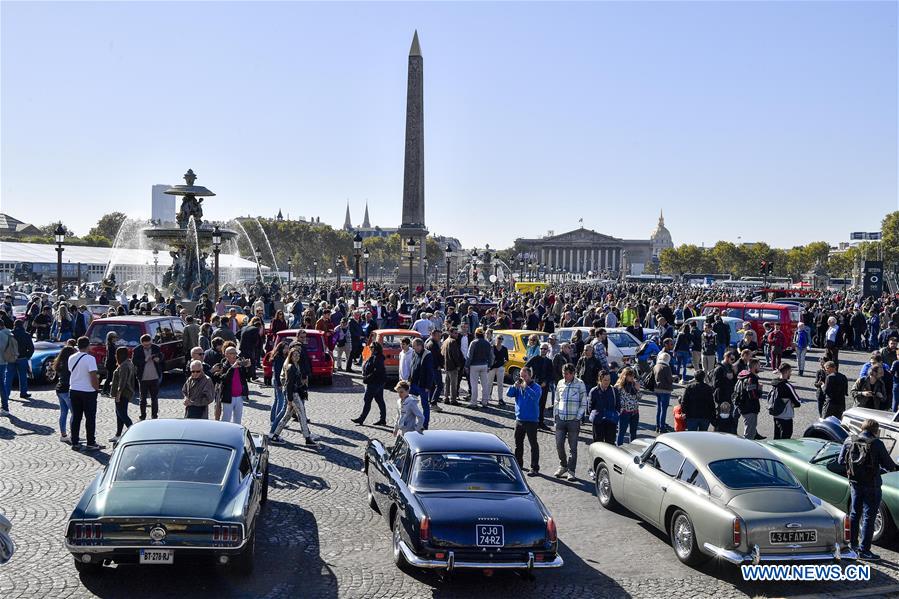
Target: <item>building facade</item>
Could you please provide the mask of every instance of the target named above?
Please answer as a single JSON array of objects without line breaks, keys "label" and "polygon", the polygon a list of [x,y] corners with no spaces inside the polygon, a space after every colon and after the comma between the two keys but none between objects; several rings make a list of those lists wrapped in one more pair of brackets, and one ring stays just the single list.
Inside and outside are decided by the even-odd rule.
[{"label": "building facade", "polygon": [[653,259],[663,249],[673,246],[670,233],[664,225],[664,218],[660,215],[659,223],[651,238],[644,240],[630,240],[613,237],[582,227],[565,233],[537,238],[520,238],[515,241],[516,252],[519,259],[536,263],[549,268],[560,268],[563,272],[605,274],[640,274],[649,269]]}]

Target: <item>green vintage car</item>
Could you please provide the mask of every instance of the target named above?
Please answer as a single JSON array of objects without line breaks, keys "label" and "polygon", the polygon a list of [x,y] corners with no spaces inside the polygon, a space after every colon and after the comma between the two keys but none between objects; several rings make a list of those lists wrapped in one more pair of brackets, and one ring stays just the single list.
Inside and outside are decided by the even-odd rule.
[{"label": "green vintage car", "polygon": [[[848,513],[849,509],[849,485],[845,467],[838,463],[841,444],[814,438],[799,438],[801,439],[769,440],[761,442],[786,464],[808,492]],[[879,544],[889,543],[896,535],[897,530],[896,523],[899,518],[899,472],[883,474],[882,500],[876,520],[873,541]],[[891,452],[894,441],[890,439],[882,439],[887,445],[887,449]]]}]

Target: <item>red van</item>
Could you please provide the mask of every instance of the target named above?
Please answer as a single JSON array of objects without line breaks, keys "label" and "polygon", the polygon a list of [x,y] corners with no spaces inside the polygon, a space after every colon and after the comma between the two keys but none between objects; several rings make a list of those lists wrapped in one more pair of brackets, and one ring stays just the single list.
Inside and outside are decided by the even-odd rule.
[{"label": "red van", "polygon": [[96,319],[91,322],[86,334],[90,340],[90,353],[96,358],[99,372],[105,373],[106,337],[109,332],[115,332],[118,337],[118,345],[128,347],[131,353],[140,343],[140,337],[145,334],[151,335],[152,341],[160,347],[164,361],[162,370],[183,369],[186,363],[183,339],[184,323],[179,317],[165,316],[118,316],[106,318]]},{"label": "red van", "polygon": [[[306,349],[312,365],[312,378],[323,381],[325,384],[329,385],[333,383],[333,364],[331,354],[325,349],[324,336],[324,332],[313,329],[304,329],[306,333]],[[286,341],[289,343],[295,340],[299,329],[288,329],[277,332],[276,343]]]},{"label": "red van", "polygon": [[724,316],[730,316],[740,318],[753,327],[760,345],[764,334],[764,323],[779,324],[788,344],[792,342],[793,336],[800,318],[800,306],[793,304],[786,304],[759,302],[725,302],[718,301],[706,303],[703,307],[702,314],[707,315],[717,312]]}]

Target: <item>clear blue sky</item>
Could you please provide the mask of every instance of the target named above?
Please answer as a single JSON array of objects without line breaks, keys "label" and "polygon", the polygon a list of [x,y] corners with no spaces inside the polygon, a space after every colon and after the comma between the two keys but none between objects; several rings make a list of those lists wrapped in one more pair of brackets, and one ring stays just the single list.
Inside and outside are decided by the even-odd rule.
[{"label": "clear blue sky", "polygon": [[574,229],[582,216],[586,227],[624,238],[647,238],[662,208],[675,243],[712,243],[721,238],[765,241],[784,248],[822,238],[836,244],[854,230],[877,230],[883,214],[897,208],[897,9],[895,2],[735,2],[557,3],[79,3],[2,2],[2,136],[0,140],[2,211],[39,225],[61,218],[81,235],[104,213],[117,209],[149,217],[151,184],[177,182],[189,166],[218,196],[205,203],[208,216],[273,215],[279,210],[341,225],[347,197],[358,223],[367,197],[374,225],[395,226],[400,223],[407,54],[414,29],[419,29],[425,68],[426,220],[430,230],[459,237],[465,245],[507,247],[515,238]]}]

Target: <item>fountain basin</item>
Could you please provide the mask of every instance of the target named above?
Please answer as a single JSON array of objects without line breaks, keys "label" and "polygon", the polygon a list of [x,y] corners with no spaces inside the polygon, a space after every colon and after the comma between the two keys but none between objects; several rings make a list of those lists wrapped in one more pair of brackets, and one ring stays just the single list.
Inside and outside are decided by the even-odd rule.
[{"label": "fountain basin", "polygon": [[[148,239],[156,240],[175,245],[183,243],[187,234],[187,229],[183,229],[179,227],[149,227],[141,230],[141,234]],[[201,245],[207,245],[211,244],[214,229],[203,227],[196,230],[198,241]],[[233,230],[220,228],[220,232],[222,241],[226,241],[237,236],[237,232]]]}]

